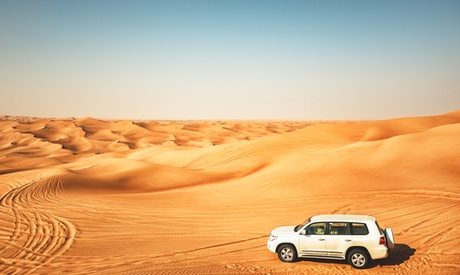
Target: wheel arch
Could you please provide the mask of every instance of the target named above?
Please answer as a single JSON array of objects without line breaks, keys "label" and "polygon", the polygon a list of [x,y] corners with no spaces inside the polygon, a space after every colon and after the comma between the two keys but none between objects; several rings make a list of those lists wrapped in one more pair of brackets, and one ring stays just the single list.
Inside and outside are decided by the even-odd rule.
[{"label": "wheel arch", "polygon": [[352,250],[357,249],[361,249],[372,259],[371,255],[366,247],[362,246],[352,246],[348,248],[345,255],[345,259],[348,259],[349,254]]},{"label": "wheel arch", "polygon": [[281,242],[283,243],[279,243],[277,246],[275,251],[276,251],[277,254],[279,252],[279,248],[283,245],[289,245],[293,246],[296,251],[298,252],[296,245],[292,244],[294,243],[288,242]]}]

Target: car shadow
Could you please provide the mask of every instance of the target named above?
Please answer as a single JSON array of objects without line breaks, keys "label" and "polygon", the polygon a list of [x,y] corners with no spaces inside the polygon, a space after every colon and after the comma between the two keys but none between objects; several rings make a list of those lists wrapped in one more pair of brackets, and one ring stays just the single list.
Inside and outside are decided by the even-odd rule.
[{"label": "car shadow", "polygon": [[[410,259],[411,256],[415,254],[416,249],[412,248],[405,244],[395,244],[394,250],[392,249],[387,258],[378,260],[371,262],[367,268],[373,268],[377,266],[394,266],[399,265]],[[327,264],[337,264],[339,263],[344,264],[348,264],[347,261],[341,260],[320,259],[308,258],[300,258],[299,261],[312,262]]]},{"label": "car shadow", "polygon": [[343,260],[336,259],[338,260],[331,259],[327,259],[309,258],[299,258],[298,261],[303,262],[307,262],[327,264],[348,264],[347,261]]},{"label": "car shadow", "polygon": [[395,244],[394,248],[391,250],[387,258],[379,260],[378,260],[376,264],[380,266],[390,266],[399,265],[409,260],[411,256],[415,254],[416,250],[405,244]]}]

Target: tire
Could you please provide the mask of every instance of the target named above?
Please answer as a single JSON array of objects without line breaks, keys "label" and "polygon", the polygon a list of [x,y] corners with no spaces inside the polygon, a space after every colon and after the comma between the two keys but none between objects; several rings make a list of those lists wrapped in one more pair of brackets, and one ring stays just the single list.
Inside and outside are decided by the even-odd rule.
[{"label": "tire", "polygon": [[391,250],[392,249],[394,249],[395,243],[394,235],[392,229],[390,228],[388,228],[384,230],[385,234],[386,242],[387,247]]},{"label": "tire", "polygon": [[282,244],[278,249],[278,256],[281,261],[286,262],[295,262],[297,259],[297,252],[294,246],[289,244]]},{"label": "tire", "polygon": [[367,267],[370,261],[370,258],[368,254],[365,250],[361,249],[354,249],[349,252],[348,257],[348,261],[350,265],[354,268],[359,269],[363,269]]}]

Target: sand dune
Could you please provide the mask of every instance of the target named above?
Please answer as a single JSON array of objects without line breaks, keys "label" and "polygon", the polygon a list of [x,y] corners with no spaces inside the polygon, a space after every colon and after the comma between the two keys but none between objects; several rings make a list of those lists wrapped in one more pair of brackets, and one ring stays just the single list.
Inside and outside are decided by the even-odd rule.
[{"label": "sand dune", "polygon": [[357,273],[345,262],[304,260],[293,264],[282,263],[266,249],[267,235],[273,227],[299,223],[315,213],[349,213],[375,215],[383,227],[393,227],[397,244],[390,257],[359,273],[383,274],[460,273],[460,154],[460,110],[443,115],[360,122],[297,121],[122,121],[81,118],[52,119],[2,116],[0,120],[0,274],[11,274],[284,274]]}]

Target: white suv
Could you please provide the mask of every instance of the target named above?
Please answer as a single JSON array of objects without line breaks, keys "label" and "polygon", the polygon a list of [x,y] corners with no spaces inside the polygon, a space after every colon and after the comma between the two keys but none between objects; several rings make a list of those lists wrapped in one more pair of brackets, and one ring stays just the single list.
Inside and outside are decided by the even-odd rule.
[{"label": "white suv", "polygon": [[275,228],[271,233],[267,245],[269,250],[274,253],[277,253],[280,260],[284,262],[291,262],[296,261],[298,257],[347,260],[355,268],[366,268],[371,260],[386,258],[390,249],[394,249],[394,236],[391,229],[382,230],[374,217],[362,215],[332,214],[314,216],[307,220],[302,224],[295,226],[287,226]]}]

